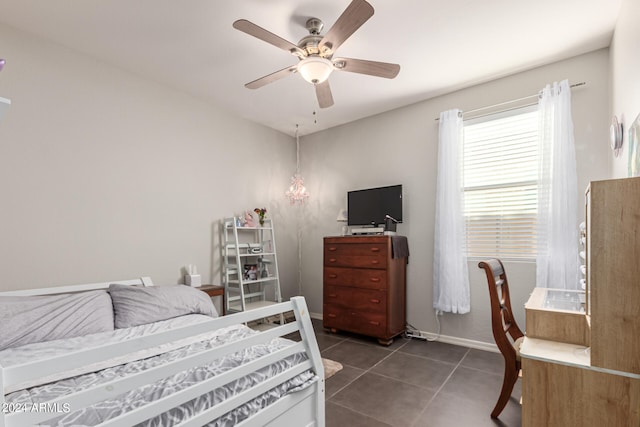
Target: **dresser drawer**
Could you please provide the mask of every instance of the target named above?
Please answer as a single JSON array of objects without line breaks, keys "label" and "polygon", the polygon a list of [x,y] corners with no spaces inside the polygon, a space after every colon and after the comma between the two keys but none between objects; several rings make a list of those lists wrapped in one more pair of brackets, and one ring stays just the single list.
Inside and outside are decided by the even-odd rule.
[{"label": "dresser drawer", "polygon": [[325,260],[328,255],[333,256],[343,256],[341,255],[354,256],[381,255],[386,258],[387,254],[387,243],[360,243],[346,244],[340,243],[334,244],[328,243],[324,247]]},{"label": "dresser drawer", "polygon": [[387,265],[387,261],[385,257],[379,256],[351,256],[345,255],[343,256],[330,256],[325,259],[325,266],[332,266],[358,268],[363,268],[386,269]]},{"label": "dresser drawer", "polygon": [[354,319],[350,312],[340,307],[325,303],[323,306],[323,325],[325,328],[340,329],[349,331],[353,331],[355,328]]},{"label": "dresser drawer", "polygon": [[324,286],[324,303],[328,304],[348,310],[362,312],[372,312],[384,314],[386,312],[387,298],[387,293],[383,291],[342,287],[336,286]]},{"label": "dresser drawer", "polygon": [[362,334],[374,336],[383,336],[387,334],[387,314],[355,312],[352,317],[355,331]]},{"label": "dresser drawer", "polygon": [[354,255],[344,254],[337,254],[325,251],[324,262],[324,266],[334,266],[354,268],[367,268],[386,269],[387,265],[387,257],[381,254]]},{"label": "dresser drawer", "polygon": [[382,243],[357,243],[353,244],[326,244],[324,247],[324,266],[338,266],[354,268],[376,268],[385,269],[387,266],[387,245]]},{"label": "dresser drawer", "polygon": [[387,273],[385,270],[365,269],[354,269],[334,267],[324,267],[324,285],[341,286],[346,286],[373,289],[387,289]]},{"label": "dresser drawer", "polygon": [[328,304],[324,304],[323,311],[323,326],[326,328],[342,330],[373,336],[382,336],[386,335],[387,322],[386,318],[386,314],[361,312],[353,310],[347,310]]}]

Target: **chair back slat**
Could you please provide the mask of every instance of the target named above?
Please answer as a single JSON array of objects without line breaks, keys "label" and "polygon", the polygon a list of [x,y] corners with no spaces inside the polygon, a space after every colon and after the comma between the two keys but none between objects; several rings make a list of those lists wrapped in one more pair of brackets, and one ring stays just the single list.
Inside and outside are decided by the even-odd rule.
[{"label": "chair back slat", "polygon": [[492,331],[497,345],[502,353],[512,353],[515,358],[515,351],[513,348],[512,342],[524,335],[516,323],[512,313],[509,290],[508,281],[502,262],[497,259],[491,259],[479,263],[479,267],[485,270],[487,279],[491,304]]}]

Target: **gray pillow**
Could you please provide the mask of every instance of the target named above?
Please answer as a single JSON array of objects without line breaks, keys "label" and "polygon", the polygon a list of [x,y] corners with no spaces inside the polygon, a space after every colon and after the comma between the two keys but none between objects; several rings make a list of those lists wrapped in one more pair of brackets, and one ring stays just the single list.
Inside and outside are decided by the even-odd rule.
[{"label": "gray pillow", "polygon": [[114,319],[111,299],[108,293],[102,290],[86,292],[46,296],[8,296],[0,297],[0,350],[21,346],[27,344],[81,336],[101,332],[114,330]]},{"label": "gray pillow", "polygon": [[155,322],[189,314],[202,314],[217,318],[217,313],[209,296],[196,288],[183,285],[157,286],[144,287],[110,284],[109,290],[113,303],[113,308],[115,316],[115,328],[126,328]]}]

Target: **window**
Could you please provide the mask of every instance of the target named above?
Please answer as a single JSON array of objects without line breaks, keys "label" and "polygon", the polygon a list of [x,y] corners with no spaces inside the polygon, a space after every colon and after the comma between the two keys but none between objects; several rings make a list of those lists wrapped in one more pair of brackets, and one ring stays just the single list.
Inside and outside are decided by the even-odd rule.
[{"label": "window", "polygon": [[464,125],[463,178],[467,235],[467,256],[476,258],[497,257],[503,259],[536,260],[537,199],[538,193],[538,120],[537,105],[465,121]]}]

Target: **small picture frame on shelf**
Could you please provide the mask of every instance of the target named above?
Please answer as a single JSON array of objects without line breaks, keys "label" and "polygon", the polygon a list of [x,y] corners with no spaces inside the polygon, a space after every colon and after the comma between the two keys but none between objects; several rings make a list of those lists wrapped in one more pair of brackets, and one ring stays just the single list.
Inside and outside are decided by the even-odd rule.
[{"label": "small picture frame on shelf", "polygon": [[245,280],[257,280],[258,278],[258,271],[257,264],[245,264],[244,267],[243,272],[243,276]]}]

